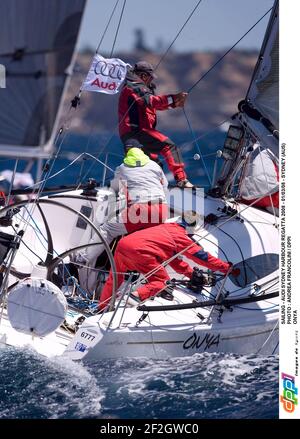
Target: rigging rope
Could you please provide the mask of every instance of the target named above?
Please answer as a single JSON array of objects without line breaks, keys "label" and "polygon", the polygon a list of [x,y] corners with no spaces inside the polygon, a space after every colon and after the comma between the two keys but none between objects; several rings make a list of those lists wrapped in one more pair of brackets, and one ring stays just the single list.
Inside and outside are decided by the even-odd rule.
[{"label": "rigging rope", "polygon": [[[120,0],[117,0],[110,16],[103,33],[99,43],[96,50],[95,54],[98,54],[102,43],[107,31],[113,16],[117,6]],[[77,107],[80,103],[80,99],[82,91],[82,86],[81,86],[78,93],[73,99],[71,102],[72,107],[76,109]]]},{"label": "rigging rope", "polygon": [[266,16],[273,8],[272,6],[252,27],[229,49],[223,54],[221,58],[220,58],[214,63],[212,67],[201,76],[199,80],[198,80],[189,88],[187,92],[190,93],[208,74],[209,73],[215,68],[217,64],[219,64],[234,47],[236,47],[239,42]]},{"label": "rigging rope", "polygon": [[[118,122],[113,132],[113,133],[106,144],[103,146],[98,154],[98,157],[102,156],[101,155],[107,147],[113,138],[115,134],[115,132],[119,126],[123,121],[124,120],[135,103],[135,101],[134,100],[128,108],[121,120]],[[92,163],[88,170],[86,172],[83,178],[84,179],[85,179],[93,167],[95,163]]]},{"label": "rigging rope", "polygon": [[[33,188],[32,196],[35,195],[35,199],[31,206],[27,211],[26,207],[22,213],[22,214],[25,225],[23,236],[19,236],[19,242],[22,242],[29,223],[25,218],[26,212],[28,220],[33,214],[45,185],[49,178],[55,163],[61,151],[62,145],[64,141],[67,134],[64,130],[65,126],[69,120],[70,112],[72,108],[76,108],[80,100],[80,94],[81,90],[79,90],[79,94],[73,99],[70,106],[65,119],[57,134],[55,139],[53,143],[53,151],[52,156],[48,158],[43,170],[42,177],[44,176],[39,184],[38,191],[35,193]],[[117,30],[113,44],[111,55],[112,56],[121,22],[123,16],[126,0],[124,0],[123,6],[120,17]],[[59,142],[60,136],[61,138],[58,148],[55,152],[55,148]],[[98,49],[100,45],[99,42]],[[105,31],[106,32],[108,25]],[[114,13],[115,7],[113,11]],[[30,203],[30,199],[28,202]],[[63,134],[62,138],[61,135]]]},{"label": "rigging rope", "polygon": [[[248,142],[251,138],[251,144],[258,143],[258,149],[260,153],[259,155],[261,163],[263,169],[263,173],[266,185],[269,189],[269,184],[266,173],[264,163],[262,157],[262,152],[260,140],[249,128],[246,124],[243,124],[245,131],[245,136],[247,133],[249,137]],[[249,158],[245,154],[244,164],[242,161],[241,164],[244,168],[238,184],[238,190],[237,197],[240,198],[240,192],[241,186],[244,181],[246,170],[246,166],[250,156],[256,150],[250,151]],[[276,192],[272,192],[270,189],[265,195],[265,197],[269,197],[273,215],[275,226],[278,227],[278,219],[276,215],[276,209],[273,202],[272,195]],[[271,160],[276,162],[278,166],[278,158],[271,152],[273,151],[268,150],[269,155],[271,155]],[[246,149],[247,152],[247,148]]]},{"label": "rigging rope", "polygon": [[196,139],[196,137],[191,125],[184,107],[182,109],[187,122],[189,128],[193,139],[196,146],[201,159],[204,167],[204,169],[210,185],[212,185],[212,181],[211,179],[207,168],[200,148]]},{"label": "rigging rope", "polygon": [[96,50],[96,54],[98,54],[102,43],[107,31],[113,16],[115,12],[117,6],[120,0],[117,0],[109,18],[109,19],[103,33],[99,43]]},{"label": "rigging rope", "polygon": [[279,321],[278,319],[275,325],[269,335],[265,341],[255,354],[259,354],[264,347],[271,338],[274,332],[278,326],[279,325]]},{"label": "rigging rope", "polygon": [[[190,93],[198,84],[203,78],[207,76],[210,71],[231,51],[251,30],[273,9],[271,8],[242,36],[215,64],[214,64],[197,82],[189,88],[188,93]],[[198,2],[193,10],[190,14],[186,21],[177,34],[163,56],[162,57],[157,65],[156,64],[155,71],[161,63],[163,59],[182,31],[185,26],[188,22],[202,1],[198,1]],[[112,55],[116,39],[117,34],[119,29],[125,6],[126,0],[124,0],[122,11],[121,13],[117,31],[111,54]],[[98,158],[107,147],[115,134],[113,134],[107,143],[103,147],[99,153]],[[122,120],[118,122],[114,131],[116,130],[122,121],[128,113],[131,107],[129,107]],[[85,174],[83,178],[86,178],[88,174],[91,170],[94,165],[94,162],[90,167]],[[208,175],[207,169],[204,163],[204,165],[207,175]],[[197,141],[197,139],[195,136],[193,143]],[[130,105],[133,106],[134,102]],[[200,151],[201,158],[202,156]],[[202,160],[203,163],[203,157]]]},{"label": "rigging rope", "polygon": [[[270,8],[249,30],[239,39],[237,43],[236,43],[205,73],[188,91],[189,94],[198,84],[228,53],[257,25],[270,11],[273,8]],[[43,187],[44,186],[53,168],[54,163],[58,156],[60,152],[64,138],[65,138],[66,134],[61,140],[57,153],[54,155],[51,167],[48,168],[46,174],[46,178],[42,181],[44,184],[39,190],[37,199],[38,199]],[[200,0],[177,35],[156,67],[157,68],[166,54],[174,43],[185,26],[201,2]],[[116,41],[120,26],[124,11],[126,0],[124,1],[119,21],[117,30],[112,48],[111,55],[112,56],[115,46]],[[58,132],[57,142],[63,129]],[[246,209],[250,207],[253,204],[259,200],[255,200],[255,202],[249,205]],[[117,2],[113,11],[114,12],[118,2]],[[111,21],[112,15],[110,19]],[[187,249],[183,250],[186,251]]]},{"label": "rigging rope", "polygon": [[[207,233],[203,235],[200,239],[195,240],[189,245],[185,248],[179,252],[178,252],[168,259],[160,264],[159,264],[153,269],[144,275],[144,278],[147,279],[154,274],[163,267],[163,268],[179,256],[184,255],[184,253],[196,243],[198,243],[203,239],[207,237],[210,233],[208,231]],[[263,198],[264,198],[264,194],[263,196],[255,200],[251,203],[230,217],[218,226],[220,227],[224,225],[228,222],[233,219],[238,215],[239,215],[244,212],[257,203]],[[135,285],[139,285],[140,284],[139,280],[135,281]]]},{"label": "rigging rope", "polygon": [[[233,116],[228,118],[227,118],[223,120],[223,121],[219,123],[211,129],[202,134],[195,138],[192,142],[187,142],[190,144],[195,142],[205,137],[214,131],[225,123],[229,121],[233,120]],[[214,155],[215,155],[215,153],[211,153]]]},{"label": "rigging rope", "polygon": [[[44,179],[30,186],[26,187],[26,189],[33,188],[40,185],[42,183],[47,183],[45,182],[55,177],[63,172],[68,168],[74,164],[76,162],[82,157],[86,156],[90,157],[101,164],[101,165],[105,167],[112,172],[114,172],[115,171],[106,164],[91,154],[87,152],[83,152],[85,153],[82,153],[78,156],[71,162],[63,168],[59,170],[54,174],[50,176],[47,177],[47,179]],[[77,189],[79,189],[80,183],[77,185]]]},{"label": "rigging rope", "polygon": [[120,16],[116,32],[113,44],[110,55],[110,59],[113,55],[113,51],[114,52],[115,45],[119,30],[123,15],[126,3],[127,0],[124,0],[123,5]]},{"label": "rigging rope", "polygon": [[[28,220],[25,220],[25,216],[26,212],[28,213],[27,218],[33,215],[35,209],[38,204],[39,199],[51,172],[53,168],[55,162],[61,149],[63,141],[67,133],[65,132],[62,138],[59,146],[57,152],[53,151],[53,156],[52,154],[53,160],[50,166],[49,164],[52,158],[48,159],[44,167],[45,177],[42,181],[42,183],[38,185],[38,190],[35,194],[34,187],[33,188],[31,196],[33,197],[35,195],[34,201],[27,212],[26,205],[22,213],[25,222],[27,221],[23,232],[23,236],[19,238],[22,243],[29,223]],[[54,147],[56,146],[56,142],[59,138],[61,133],[63,132],[63,128],[60,128],[59,133],[58,131],[57,137],[54,143]],[[28,203],[29,205],[31,197],[29,195]]]},{"label": "rigging rope", "polygon": [[[154,70],[156,70],[161,63],[172,46],[184,28],[196,10],[200,4],[202,0],[199,0],[182,27],[181,28],[159,61]],[[123,14],[126,1],[127,0],[124,0],[122,11],[121,13],[117,31],[116,34],[115,39],[112,50],[110,56],[112,56],[115,44],[116,38],[120,25]],[[114,130],[114,133],[116,130],[125,118],[134,104],[134,101],[129,108],[128,108],[121,121],[119,121]],[[115,134],[113,134],[105,145],[103,146],[98,154],[98,158],[101,154],[107,147],[111,141],[114,135]],[[89,172],[90,172],[94,165],[94,162],[89,168],[85,174],[83,178],[84,179],[86,178]]]},{"label": "rigging rope", "polygon": [[[114,50],[119,30],[123,16],[125,7],[126,5],[126,0],[124,0],[116,31],[110,55],[111,58],[113,55]],[[112,17],[119,2],[119,0],[117,0],[117,1],[109,19],[108,23],[106,27],[96,51],[97,54],[103,39],[105,34],[111,21]],[[113,137],[113,135],[112,135],[108,142],[104,146],[101,150],[98,155],[98,159],[99,158],[101,154],[106,148],[110,142]],[[83,177],[84,180],[95,164],[93,162],[92,164],[87,171]],[[134,103],[131,103],[133,104],[129,107],[122,120],[118,122],[118,123],[114,131],[116,130],[116,129],[125,117]],[[95,125],[93,125],[90,131],[88,142],[89,144],[89,140],[92,134],[93,128],[94,130]],[[81,93],[82,90],[80,89],[78,97],[80,97]],[[82,180],[81,180],[77,183],[80,184]]]},{"label": "rigging rope", "polygon": [[175,42],[186,25],[202,1],[203,0],[199,0],[198,2],[190,14],[181,28],[173,40],[168,47],[165,52],[162,56],[157,64],[154,69],[155,72],[159,66],[171,48]]},{"label": "rigging rope", "polygon": [[[265,180],[267,186],[269,190],[269,199],[271,204],[274,220],[276,227],[278,224],[278,222],[277,217],[275,213],[275,209],[273,201],[272,196],[274,193],[273,191],[272,193],[272,188],[270,191],[269,181],[268,181],[265,169],[264,163],[262,157],[262,152],[260,143],[258,141],[258,147],[260,154],[259,154]],[[276,190],[279,190],[279,186],[278,189]]]},{"label": "rigging rope", "polygon": [[13,172],[10,183],[9,187],[9,191],[6,199],[5,206],[8,206],[10,202],[11,193],[13,188],[13,185],[17,169],[19,161],[18,157],[15,162],[15,164]]},{"label": "rigging rope", "polygon": [[[77,182],[77,188],[79,187],[81,183],[82,177],[83,172],[86,159],[86,157],[83,157],[80,168],[80,171],[78,175]],[[85,153],[88,153],[89,148],[92,137],[92,128],[90,128],[90,132],[89,135],[88,140],[85,146]]]},{"label": "rigging rope", "polygon": [[[62,146],[64,140],[66,136],[66,134],[65,134],[61,141],[59,146],[53,158],[52,162],[47,171],[45,178],[41,181],[44,183],[41,187],[37,194],[37,198],[36,199],[38,200],[41,193],[48,179],[49,179],[58,174],[55,174],[50,177],[51,172],[53,168],[54,164],[60,153]],[[126,0],[124,0],[122,9],[118,24],[117,30],[116,33],[111,52],[111,56],[112,56],[116,41],[121,22],[123,16],[124,10],[126,4]],[[56,146],[56,142],[57,142],[64,129],[64,123],[57,134],[57,137],[54,143],[54,147]],[[71,103],[67,116],[70,112],[70,111],[73,107]],[[110,18],[109,23],[110,21],[115,10],[116,9],[114,8]],[[97,49],[100,47],[101,42],[100,42]],[[108,27],[108,25],[107,24],[106,31]],[[80,94],[81,89],[78,93]],[[99,160],[102,165],[103,163]],[[115,7],[118,5],[116,3]],[[104,32],[103,39],[105,34]],[[47,161],[50,162],[50,159]],[[34,209],[34,204],[33,207]]]}]

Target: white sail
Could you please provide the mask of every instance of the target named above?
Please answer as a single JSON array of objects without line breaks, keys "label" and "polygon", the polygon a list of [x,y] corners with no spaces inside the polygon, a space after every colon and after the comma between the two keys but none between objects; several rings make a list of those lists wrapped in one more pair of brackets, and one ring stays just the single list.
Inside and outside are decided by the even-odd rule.
[{"label": "white sail", "polygon": [[250,105],[260,111],[263,117],[270,121],[277,131],[279,128],[279,27],[278,4],[276,0],[272,15],[269,22],[265,37],[251,83],[246,98]]},{"label": "white sail", "polygon": [[279,144],[278,140],[279,114],[279,28],[278,1],[275,1],[274,5],[260,53],[246,97],[239,105],[240,112],[239,119],[245,129],[245,133],[250,136],[248,145],[253,146],[248,148],[239,187],[239,197],[246,203],[256,202],[256,207],[270,209],[278,214],[279,200],[279,167],[278,158]]},{"label": "white sail", "polygon": [[263,43],[249,88],[245,100],[239,104],[241,122],[248,126],[256,138],[264,138],[264,142],[265,146],[271,149],[273,153],[278,157],[278,141],[279,119],[279,2],[276,0],[273,9]]}]

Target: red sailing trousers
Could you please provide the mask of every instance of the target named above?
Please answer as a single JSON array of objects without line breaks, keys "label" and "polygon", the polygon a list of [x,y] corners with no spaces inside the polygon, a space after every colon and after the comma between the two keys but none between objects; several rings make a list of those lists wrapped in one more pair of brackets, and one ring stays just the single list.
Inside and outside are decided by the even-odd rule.
[{"label": "red sailing trousers", "polygon": [[128,234],[139,230],[149,228],[165,222],[168,217],[168,205],[161,203],[155,203],[150,201],[149,203],[136,203],[129,207],[121,213],[122,221],[124,224]]}]

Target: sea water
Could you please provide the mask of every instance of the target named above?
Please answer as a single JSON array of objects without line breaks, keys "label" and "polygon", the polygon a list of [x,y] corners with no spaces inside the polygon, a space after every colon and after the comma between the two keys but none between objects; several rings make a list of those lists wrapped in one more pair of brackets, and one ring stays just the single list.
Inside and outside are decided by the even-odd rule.
[{"label": "sea water", "polygon": [[[43,174],[42,178],[49,177],[45,183],[45,187],[64,185],[74,185],[87,182],[89,178],[93,178],[102,185],[103,179],[106,183],[112,178],[114,169],[123,161],[123,146],[118,136],[110,133],[104,133],[100,134],[94,133],[88,136],[65,132],[57,141],[58,157],[54,160],[49,160],[47,171]],[[211,182],[215,158],[215,152],[223,147],[225,133],[220,130],[207,134],[195,132],[193,136],[188,132],[168,133],[173,141],[180,147],[188,176],[193,183],[208,188]],[[1,157],[0,164],[0,172],[6,169],[13,169],[15,162]],[[16,172],[24,172],[28,163],[19,159]],[[165,161],[160,157],[169,181],[174,184],[173,176],[168,170]],[[31,173],[34,179],[36,175],[36,166],[32,166]],[[8,188],[8,183],[4,181],[0,185]],[[104,167],[98,160],[107,165],[106,172]]]},{"label": "sea water", "polygon": [[28,419],[66,419],[85,418],[100,419],[106,418],[115,419],[179,419],[269,419],[278,417],[278,357],[257,357],[253,355],[239,355],[215,353],[196,354],[192,357],[157,360],[145,358],[132,359],[104,360],[98,363],[88,364],[77,363],[60,359],[46,359],[33,352],[7,347],[0,350],[0,368],[1,372],[0,391],[0,419]]},{"label": "sea water", "polygon": [[[191,357],[159,360],[141,358],[135,359],[103,360],[96,364],[84,364],[58,359],[46,359],[31,351],[5,347],[0,350],[0,419],[13,418],[104,418],[119,419],[149,418],[224,419],[255,418],[278,418],[278,356],[268,357],[214,353],[197,354]],[[55,177],[48,180],[46,186],[76,184],[87,181],[88,177],[92,177],[101,182],[103,178],[103,166],[87,156],[85,161],[76,161],[70,166],[71,161],[83,152],[94,155],[113,169],[122,161],[122,147],[118,138],[110,134],[94,135],[88,137],[68,134],[64,140],[59,156],[51,170],[50,176],[58,173]],[[224,132],[215,132],[207,136],[199,138],[198,145],[191,143],[191,133],[174,133],[170,136],[181,147],[189,178],[196,184],[208,187],[209,181],[201,159],[194,161],[194,155],[200,152],[204,156],[206,168],[211,177],[214,164],[214,152],[222,148]],[[0,171],[13,166],[12,162],[1,160]],[[108,170],[104,178],[110,179],[113,173]],[[20,161],[18,171],[24,170]],[[203,135],[196,133],[197,137]]]}]

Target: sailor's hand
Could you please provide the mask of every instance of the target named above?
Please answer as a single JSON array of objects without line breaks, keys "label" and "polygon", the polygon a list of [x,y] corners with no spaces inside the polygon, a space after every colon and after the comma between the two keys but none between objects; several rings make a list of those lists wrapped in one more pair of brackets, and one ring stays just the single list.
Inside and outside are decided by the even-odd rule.
[{"label": "sailor's hand", "polygon": [[240,275],[240,269],[238,268],[234,268],[233,264],[230,262],[229,261],[230,266],[228,270],[228,274],[232,275],[232,276],[236,277]]},{"label": "sailor's hand", "polygon": [[172,96],[173,98],[173,103],[174,107],[184,107],[185,101],[188,95],[189,94],[185,92],[181,92]]},{"label": "sailor's hand", "polygon": [[238,277],[240,274],[240,269],[238,268],[236,268],[232,270],[230,274],[235,277]]}]

